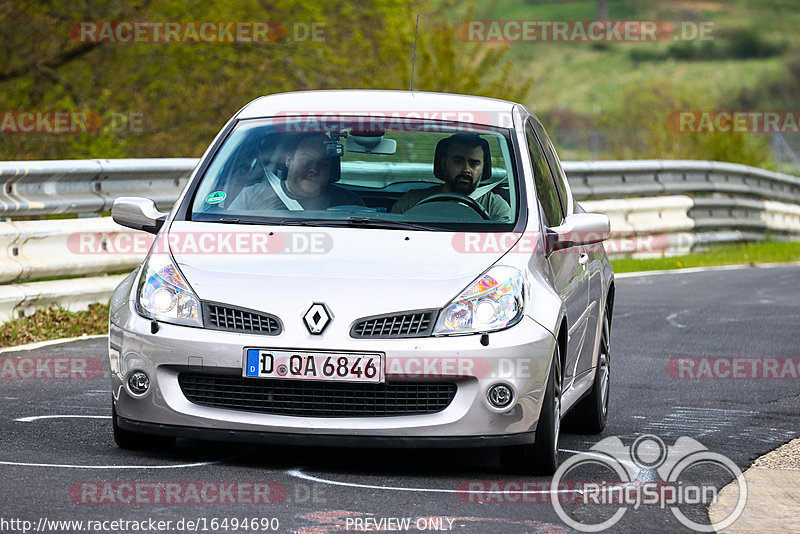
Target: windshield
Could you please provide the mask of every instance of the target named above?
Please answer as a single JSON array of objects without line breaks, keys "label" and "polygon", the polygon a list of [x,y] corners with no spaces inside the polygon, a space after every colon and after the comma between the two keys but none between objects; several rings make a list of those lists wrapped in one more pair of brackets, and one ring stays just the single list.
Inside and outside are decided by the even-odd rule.
[{"label": "windshield", "polygon": [[190,219],[200,221],[332,226],[351,225],[430,230],[478,230],[505,231],[514,228],[519,210],[519,194],[508,130],[460,123],[418,120],[405,120],[399,124],[362,117],[311,122],[284,118],[240,121],[221,146],[194,192]]}]

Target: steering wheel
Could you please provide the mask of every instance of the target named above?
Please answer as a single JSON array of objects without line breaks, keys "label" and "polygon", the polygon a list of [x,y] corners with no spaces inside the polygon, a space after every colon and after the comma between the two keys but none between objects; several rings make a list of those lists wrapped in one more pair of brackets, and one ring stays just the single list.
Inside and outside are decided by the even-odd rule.
[{"label": "steering wheel", "polygon": [[490,216],[486,210],[472,198],[466,195],[458,193],[440,192],[427,197],[416,203],[416,207],[427,203],[441,201],[454,201],[473,209],[475,211],[485,220],[491,220]]}]

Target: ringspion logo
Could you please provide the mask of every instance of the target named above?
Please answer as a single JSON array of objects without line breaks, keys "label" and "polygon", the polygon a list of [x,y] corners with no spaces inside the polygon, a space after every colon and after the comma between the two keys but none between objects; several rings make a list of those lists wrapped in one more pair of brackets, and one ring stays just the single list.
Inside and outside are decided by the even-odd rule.
[{"label": "ringspion logo", "polygon": [[[698,441],[686,436],[679,437],[672,446],[667,446],[659,436],[645,434],[637,437],[629,447],[617,436],[605,438],[587,451],[570,457],[556,471],[550,484],[553,495],[562,488],[562,481],[585,478],[575,474],[591,475],[590,481],[582,483],[579,502],[585,505],[600,505],[590,521],[579,522],[565,510],[560,499],[551,499],[551,503],[560,519],[571,528],[581,532],[598,532],[614,527],[630,508],[637,509],[643,505],[657,506],[670,512],[684,526],[697,532],[716,532],[726,528],[735,522],[744,510],[748,494],[747,481],[738,466],[724,455],[710,451]],[[738,492],[736,504],[728,515],[713,523],[684,514],[686,508],[700,505],[708,506],[717,500],[719,489],[712,483],[705,483],[694,476],[699,469],[707,478],[718,475],[736,480]],[[598,469],[606,471],[606,480],[598,480]],[[649,478],[644,480],[639,476],[646,472]]]}]

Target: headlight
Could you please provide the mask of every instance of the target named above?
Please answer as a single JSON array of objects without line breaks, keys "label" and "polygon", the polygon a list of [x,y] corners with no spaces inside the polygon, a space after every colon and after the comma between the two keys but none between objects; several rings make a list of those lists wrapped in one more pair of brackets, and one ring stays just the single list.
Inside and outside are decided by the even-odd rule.
[{"label": "headlight", "polygon": [[490,269],[441,311],[433,334],[454,334],[488,332],[505,328],[517,323],[522,316],[523,308],[523,286],[521,272],[513,267],[495,266]]},{"label": "headlight", "polygon": [[200,302],[172,261],[169,254],[159,253],[150,256],[144,264],[138,285],[136,303],[138,312],[143,316],[160,321],[176,324],[202,327],[202,322]]}]

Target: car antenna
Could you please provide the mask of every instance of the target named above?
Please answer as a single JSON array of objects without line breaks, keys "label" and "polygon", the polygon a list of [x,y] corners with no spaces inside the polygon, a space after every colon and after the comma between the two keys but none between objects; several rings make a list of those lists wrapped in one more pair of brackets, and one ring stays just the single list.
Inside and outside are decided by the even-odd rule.
[{"label": "car antenna", "polygon": [[414,45],[413,49],[412,62],[411,78],[410,85],[410,91],[413,92],[413,86],[414,72],[416,52],[417,40],[419,20],[419,13],[416,17],[415,36]]}]

